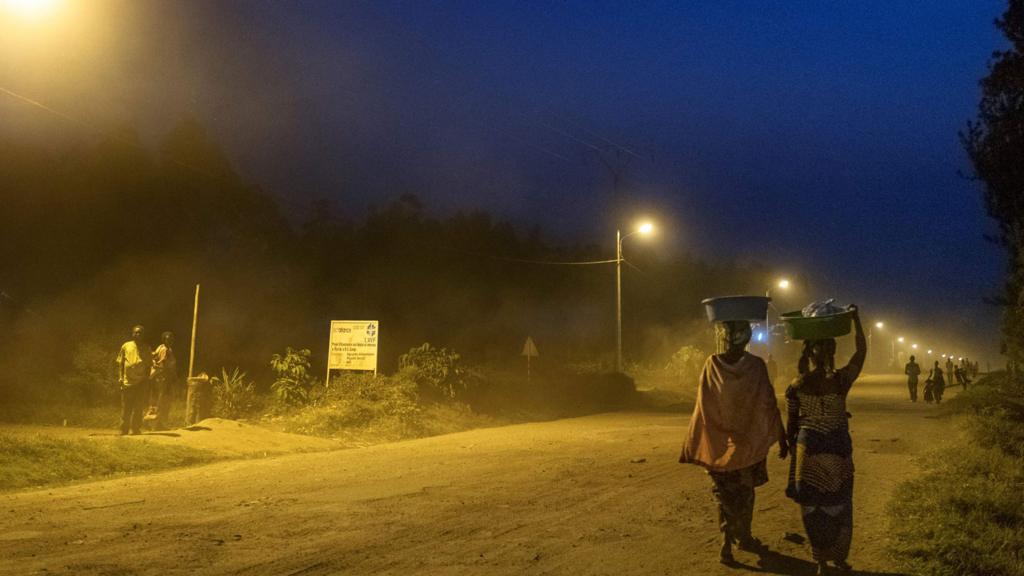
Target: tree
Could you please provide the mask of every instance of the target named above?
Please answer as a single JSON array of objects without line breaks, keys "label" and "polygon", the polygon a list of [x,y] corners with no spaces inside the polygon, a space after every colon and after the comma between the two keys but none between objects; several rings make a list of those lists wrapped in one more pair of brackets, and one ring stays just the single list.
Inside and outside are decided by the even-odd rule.
[{"label": "tree", "polygon": [[982,95],[976,120],[969,123],[961,138],[973,166],[977,179],[984,183],[984,197],[989,215],[999,224],[999,234],[993,239],[1007,251],[1008,267],[1005,291],[999,302],[1004,305],[1003,350],[1013,361],[1024,361],[1024,0],[1009,0],[1007,11],[994,23],[1011,43],[1009,49],[995,52],[989,66],[989,74],[981,81]]}]

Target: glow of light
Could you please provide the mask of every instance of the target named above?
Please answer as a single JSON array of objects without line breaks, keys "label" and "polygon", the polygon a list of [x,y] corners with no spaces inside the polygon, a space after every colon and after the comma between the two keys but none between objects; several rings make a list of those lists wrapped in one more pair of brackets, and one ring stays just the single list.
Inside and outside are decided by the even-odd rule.
[{"label": "glow of light", "polygon": [[654,225],[650,222],[644,222],[637,228],[637,232],[642,235],[647,235],[651,234],[654,230]]},{"label": "glow of light", "polygon": [[933,352],[930,348],[927,352],[927,354],[931,355]]},{"label": "glow of light", "polygon": [[790,281],[784,278],[779,280],[777,284],[778,288],[785,290],[787,290],[790,286]]},{"label": "glow of light", "polygon": [[884,323],[880,321],[878,322],[876,322],[875,327],[879,329],[883,329],[884,327]]},{"label": "glow of light", "polygon": [[763,342],[765,339],[765,335],[763,332],[757,331],[755,337],[757,342]]},{"label": "glow of light", "polygon": [[903,343],[905,340],[905,338],[901,336],[902,337],[898,337],[898,342]]},{"label": "glow of light", "polygon": [[946,354],[942,354],[942,358],[946,358],[947,356]]},{"label": "glow of light", "polygon": [[0,5],[4,10],[24,19],[29,20],[38,20],[54,13],[60,4],[60,0],[0,0]]},{"label": "glow of light", "polygon": [[918,347],[919,346],[915,343],[916,344],[912,344],[912,348],[916,350]]}]

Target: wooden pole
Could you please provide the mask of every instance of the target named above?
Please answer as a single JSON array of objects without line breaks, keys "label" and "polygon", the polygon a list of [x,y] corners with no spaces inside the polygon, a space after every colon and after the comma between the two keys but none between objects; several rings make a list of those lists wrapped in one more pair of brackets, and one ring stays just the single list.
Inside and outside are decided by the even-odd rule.
[{"label": "wooden pole", "polygon": [[193,377],[194,361],[196,343],[197,325],[197,320],[199,303],[200,285],[197,283],[195,290],[195,297],[193,321],[192,327],[188,375],[189,379]]},{"label": "wooden pole", "polygon": [[326,364],[327,366],[325,379],[324,384],[325,389],[329,388],[330,374],[331,373],[330,362],[331,342],[333,335],[333,321],[329,325],[329,341],[328,348],[326,356]]}]

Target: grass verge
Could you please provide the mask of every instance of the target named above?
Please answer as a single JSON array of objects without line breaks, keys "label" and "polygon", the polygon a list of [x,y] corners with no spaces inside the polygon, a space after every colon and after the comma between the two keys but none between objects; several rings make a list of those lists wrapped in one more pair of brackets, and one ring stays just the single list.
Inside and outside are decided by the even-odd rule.
[{"label": "grass verge", "polygon": [[0,491],[5,491],[61,484],[87,479],[94,480],[111,476],[155,471],[210,462],[222,458],[212,452],[181,446],[166,446],[126,438],[107,440],[65,440],[40,435],[27,436],[0,434]]},{"label": "grass verge", "polygon": [[1020,382],[1004,374],[995,374],[981,380],[949,403],[947,410],[966,415],[970,441],[958,447],[930,455],[924,462],[924,472],[919,478],[901,485],[890,507],[893,542],[891,550],[904,567],[916,573],[949,576],[971,574],[998,576],[1024,574],[1024,475],[1024,455],[1021,450],[1021,438],[1024,434],[1024,413],[1019,409],[1024,398],[1024,389]]}]

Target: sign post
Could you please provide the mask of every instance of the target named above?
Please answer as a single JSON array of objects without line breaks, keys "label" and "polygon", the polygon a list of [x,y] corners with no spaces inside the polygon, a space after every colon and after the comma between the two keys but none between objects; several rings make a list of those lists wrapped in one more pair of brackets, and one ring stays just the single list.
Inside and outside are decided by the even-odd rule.
[{"label": "sign post", "polygon": [[375,320],[349,321],[340,320],[331,321],[328,352],[327,373],[324,386],[328,386],[331,370],[341,370],[372,371],[376,377],[377,372],[378,338],[379,322]]},{"label": "sign post", "polygon": [[528,336],[525,342],[521,355],[526,356],[527,360],[527,381],[530,382],[531,374],[531,361],[532,357],[539,357],[539,352],[532,338]]}]

